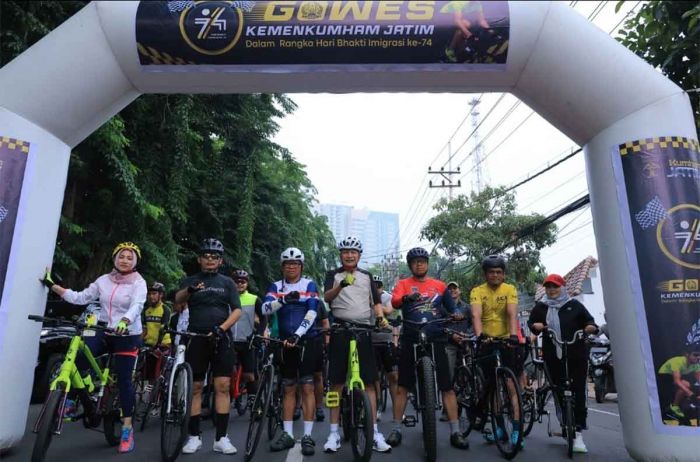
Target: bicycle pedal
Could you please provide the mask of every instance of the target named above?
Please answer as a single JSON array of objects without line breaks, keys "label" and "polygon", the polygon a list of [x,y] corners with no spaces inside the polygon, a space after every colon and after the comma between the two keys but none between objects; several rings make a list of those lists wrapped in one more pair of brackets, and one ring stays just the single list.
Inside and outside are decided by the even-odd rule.
[{"label": "bicycle pedal", "polygon": [[417,418],[414,416],[405,416],[403,420],[403,423],[405,427],[415,427],[417,423]]},{"label": "bicycle pedal", "polygon": [[330,391],[326,393],[325,400],[326,407],[331,408],[336,408],[340,406],[340,394],[337,392]]}]

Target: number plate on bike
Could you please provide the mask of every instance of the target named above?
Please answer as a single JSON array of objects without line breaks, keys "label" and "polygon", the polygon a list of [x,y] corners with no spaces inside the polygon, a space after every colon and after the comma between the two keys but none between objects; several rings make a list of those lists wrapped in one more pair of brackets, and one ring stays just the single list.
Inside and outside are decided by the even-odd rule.
[{"label": "number plate on bike", "polygon": [[565,390],[563,394],[568,397],[573,396],[573,395],[572,391],[568,390]]},{"label": "number plate on bike", "polygon": [[85,337],[93,337],[96,335],[96,331],[91,329],[86,329],[85,331],[84,329],[82,336]]}]

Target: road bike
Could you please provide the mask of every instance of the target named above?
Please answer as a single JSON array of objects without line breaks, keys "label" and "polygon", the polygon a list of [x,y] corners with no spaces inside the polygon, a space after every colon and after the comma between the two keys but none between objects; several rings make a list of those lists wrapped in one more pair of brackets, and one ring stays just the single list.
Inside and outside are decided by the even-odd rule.
[{"label": "road bike", "polygon": [[[140,349],[139,354],[139,358],[140,366],[136,372],[134,383],[136,391],[136,404],[134,414],[134,420],[140,422],[139,429],[143,433],[151,417],[159,415],[162,401],[164,394],[164,386],[166,379],[165,371],[170,355],[170,347],[164,346],[160,346],[154,347],[151,346]],[[146,369],[149,364],[149,358],[155,361],[154,367],[154,371],[157,377],[154,381],[146,379],[147,373]]]},{"label": "road bike", "polygon": [[[72,326],[76,332],[71,340],[57,376],[49,385],[49,392],[33,428],[33,432],[37,434],[31,458],[32,462],[40,462],[44,460],[52,439],[53,435],[60,435],[64,421],[81,420],[86,428],[96,428],[102,423],[106,441],[111,446],[119,445],[121,435],[121,411],[115,373],[111,370],[112,354],[105,354],[95,358],[83,338],[94,337],[98,331],[114,334],[113,330],[97,323],[94,315],[86,322],[31,315],[27,319],[49,325]],[[66,415],[66,403],[69,393],[76,398],[76,411],[81,407],[83,412],[70,417]],[[79,354],[84,354],[91,369],[85,374],[77,369],[76,362]]]}]

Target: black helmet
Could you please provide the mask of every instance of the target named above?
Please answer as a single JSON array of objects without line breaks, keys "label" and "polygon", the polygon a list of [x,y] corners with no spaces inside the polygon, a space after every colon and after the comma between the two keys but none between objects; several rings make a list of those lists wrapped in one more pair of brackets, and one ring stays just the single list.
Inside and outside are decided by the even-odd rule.
[{"label": "black helmet", "polygon": [[410,265],[411,261],[417,258],[424,258],[429,260],[429,254],[424,248],[420,247],[416,247],[409,250],[406,256],[407,263]]},{"label": "black helmet", "polygon": [[484,272],[491,268],[500,268],[506,271],[506,263],[504,259],[499,255],[489,255],[482,260],[481,267]]},{"label": "black helmet", "polygon": [[203,240],[200,249],[200,253],[204,253],[211,252],[223,255],[224,251],[224,247],[222,243],[218,240],[213,238],[208,238]]},{"label": "black helmet", "polygon": [[148,291],[154,291],[158,292],[163,293],[165,292],[165,288],[163,284],[159,282],[153,282],[153,283],[148,289]]}]

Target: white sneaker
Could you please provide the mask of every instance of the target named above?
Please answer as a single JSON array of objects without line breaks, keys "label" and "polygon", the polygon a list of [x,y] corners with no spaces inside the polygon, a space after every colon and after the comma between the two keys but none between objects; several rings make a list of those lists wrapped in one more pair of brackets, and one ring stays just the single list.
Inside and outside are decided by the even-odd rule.
[{"label": "white sneaker", "polygon": [[340,449],[341,445],[341,439],[339,433],[330,433],[328,438],[324,446],[324,452],[336,452]]},{"label": "white sneaker", "polygon": [[374,437],[373,450],[382,453],[386,452],[390,452],[392,448],[389,444],[387,444],[384,437],[382,433],[378,432],[374,432]]},{"label": "white sneaker", "polygon": [[228,435],[222,437],[214,443],[213,448],[214,452],[217,452],[225,454],[237,454],[237,449],[233,445],[229,439]]},{"label": "white sneaker", "polygon": [[573,444],[573,452],[576,453],[587,453],[588,451],[586,446],[583,440],[581,432],[576,432],[576,435]]},{"label": "white sneaker", "polygon": [[182,454],[192,454],[199,450],[202,445],[202,441],[200,436],[195,436],[189,435],[187,440],[185,444],[182,449]]}]

